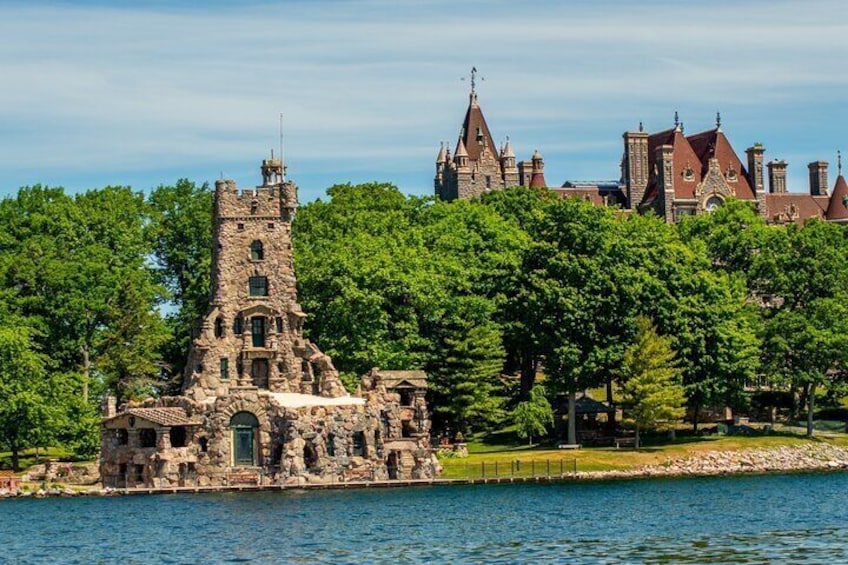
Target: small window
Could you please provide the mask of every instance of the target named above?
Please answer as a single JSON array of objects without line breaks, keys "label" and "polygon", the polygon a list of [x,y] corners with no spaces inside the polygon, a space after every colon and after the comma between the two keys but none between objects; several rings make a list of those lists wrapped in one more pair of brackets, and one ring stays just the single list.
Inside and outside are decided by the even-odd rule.
[{"label": "small window", "polygon": [[263,348],[265,347],[265,336],[266,332],[265,325],[265,317],[258,316],[251,318],[252,347]]},{"label": "small window", "polygon": [[275,318],[276,332],[278,333],[282,333],[283,331],[283,318],[279,316]]},{"label": "small window", "polygon": [[365,457],[365,441],[364,432],[360,431],[356,431],[353,435],[353,456]]},{"label": "small window", "polygon": [[241,335],[243,331],[243,318],[239,315],[234,319],[233,330],[236,335]]},{"label": "small window", "polygon": [[278,362],[277,365],[277,369],[278,373],[282,375],[285,371],[284,369],[284,365],[282,362]]},{"label": "small window", "polygon": [[327,438],[326,443],[326,452],[329,457],[335,457],[335,440],[334,435],[330,434]]},{"label": "small window", "polygon": [[187,436],[185,427],[179,426],[175,427],[172,427],[169,432],[169,436],[170,442],[172,447],[186,447],[186,442]]},{"label": "small window", "polygon": [[254,359],[251,365],[251,375],[254,385],[263,388],[267,388],[268,384],[268,361],[265,359]]},{"label": "small window", "polygon": [[220,380],[224,381],[228,381],[229,379],[228,358],[220,358]]},{"label": "small window", "polygon": [[245,228],[245,224],[243,223],[237,223],[237,230],[239,231],[243,231]]},{"label": "small window", "polygon": [[219,338],[223,337],[224,329],[223,318],[219,316],[215,319],[214,330],[215,338]]},{"label": "small window", "polygon": [[251,243],[250,250],[251,256],[251,260],[255,261],[259,261],[264,259],[264,251],[262,241],[256,240]]},{"label": "small window", "polygon": [[268,288],[267,277],[263,276],[253,276],[249,278],[249,292],[250,296],[268,296]]},{"label": "small window", "polygon": [[197,364],[195,368],[195,372],[198,373],[203,373],[204,368],[203,364]]},{"label": "small window", "polygon": [[150,448],[156,446],[156,433],[154,429],[148,428],[144,428],[140,430],[139,435],[140,447],[145,448]]},{"label": "small window", "polygon": [[275,225],[273,222],[269,222],[267,225],[267,228],[270,230],[274,229]]},{"label": "small window", "polygon": [[117,430],[117,439],[119,445],[128,445],[128,430],[122,428]]},{"label": "small window", "polygon": [[256,214],[258,210],[258,201],[254,200],[252,200],[250,206],[250,213],[252,214]]},{"label": "small window", "polygon": [[203,453],[207,453],[208,451],[208,439],[205,437],[201,437],[198,441],[199,447],[201,452]]},{"label": "small window", "polygon": [[402,424],[402,430],[401,430],[403,438],[408,438],[413,437],[415,431],[412,426],[412,423],[408,421],[403,421]]},{"label": "small window", "polygon": [[132,479],[134,483],[141,483],[143,480],[144,465],[140,464],[134,464],[133,467],[133,475]]}]

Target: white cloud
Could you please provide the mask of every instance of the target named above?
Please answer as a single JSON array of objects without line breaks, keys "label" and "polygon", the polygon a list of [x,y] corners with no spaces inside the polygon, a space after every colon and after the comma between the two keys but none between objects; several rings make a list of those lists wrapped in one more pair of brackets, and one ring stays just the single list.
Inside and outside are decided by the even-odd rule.
[{"label": "white cloud", "polygon": [[[709,127],[715,110],[722,110],[730,138],[742,147],[754,140],[810,161],[839,146],[841,132],[823,127],[821,136],[796,136],[821,122],[845,123],[842,93],[848,79],[844,57],[848,27],[837,17],[843,5],[834,1],[729,3],[627,2],[613,0],[589,3],[539,2],[519,10],[511,2],[292,2],[235,8],[70,6],[66,4],[5,5],[1,27],[0,73],[4,84],[0,94],[0,191],[7,193],[18,185],[50,179],[81,187],[124,176],[144,188],[182,176],[228,168],[245,172],[244,184],[254,183],[253,165],[277,140],[277,114],[284,112],[291,167],[316,185],[303,188],[306,199],[320,193],[322,179],[358,178],[363,172],[414,187],[429,186],[431,164],[440,139],[455,139],[464,108],[467,84],[458,80],[472,64],[482,69],[481,100],[495,136],[510,135],[520,152],[544,151],[549,179],[617,176],[620,132],[643,120],[649,128],[666,127],[677,108],[691,131]],[[805,166],[797,162],[800,180]]]}]

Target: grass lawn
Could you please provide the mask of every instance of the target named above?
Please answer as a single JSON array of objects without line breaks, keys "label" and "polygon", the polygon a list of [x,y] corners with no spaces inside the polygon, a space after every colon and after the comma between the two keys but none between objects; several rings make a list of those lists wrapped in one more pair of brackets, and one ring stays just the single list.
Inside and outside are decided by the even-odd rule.
[{"label": "grass lawn", "polygon": [[[497,462],[497,474],[503,476],[516,475],[546,474],[549,464],[551,474],[559,474],[561,468],[566,472],[573,471],[575,464],[578,471],[623,470],[641,466],[661,464],[667,460],[686,457],[707,451],[735,450],[799,445],[810,442],[826,442],[848,447],[848,434],[822,433],[811,439],[789,432],[780,432],[759,436],[732,436],[682,437],[677,440],[657,445],[648,445],[638,450],[630,448],[617,449],[613,447],[584,448],[577,450],[561,450],[551,446],[531,446],[506,443],[510,435],[508,431],[487,436],[483,442],[477,439],[468,443],[469,453],[468,458],[444,458],[440,460],[444,468],[443,478],[469,478],[482,476],[484,465],[486,476],[495,476]],[[520,469],[515,462],[520,460]]]},{"label": "grass lawn", "polygon": [[[49,448],[39,448],[36,455],[36,449],[28,449],[21,452],[19,456],[19,464],[22,471],[33,465],[45,462],[50,459],[63,459],[69,457],[72,453],[62,448],[51,447]],[[11,470],[11,452],[0,452],[0,470]]]}]

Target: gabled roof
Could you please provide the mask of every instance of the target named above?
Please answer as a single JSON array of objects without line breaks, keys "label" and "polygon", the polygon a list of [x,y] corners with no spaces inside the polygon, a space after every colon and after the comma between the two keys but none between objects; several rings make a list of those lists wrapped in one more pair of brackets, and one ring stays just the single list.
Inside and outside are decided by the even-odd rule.
[{"label": "gabled roof", "polygon": [[840,173],[835,183],[826,213],[826,219],[829,221],[843,221],[848,220],[848,184]]},{"label": "gabled roof", "polygon": [[127,416],[134,416],[162,426],[178,426],[199,425],[203,423],[198,419],[189,418],[184,408],[177,407],[157,407],[153,408],[129,408],[124,411],[119,413],[112,417],[104,419],[104,423],[110,421]]},{"label": "gabled roof", "polygon": [[768,221],[792,221],[799,223],[813,217],[824,218],[830,201],[829,196],[813,196],[807,193],[766,193],[765,197]]},{"label": "gabled roof", "polygon": [[[497,151],[494,141],[477,100],[477,93],[471,93],[469,100],[469,105],[463,122],[462,131],[459,139],[463,142],[468,153],[469,161],[475,161],[479,160],[483,147],[487,145],[492,154],[497,157]],[[482,144],[478,142],[478,129],[482,135]]]},{"label": "gabled roof", "polygon": [[382,383],[389,389],[405,386],[412,386],[418,388],[426,388],[428,379],[425,371],[417,370],[378,370],[377,373]]},{"label": "gabled roof", "polygon": [[714,157],[718,160],[720,170],[724,175],[731,167],[737,174],[737,180],[732,184],[737,198],[750,200],[757,199],[748,181],[747,171],[726,137],[719,127],[699,133],[686,137],[698,158],[702,168],[701,172],[702,176],[708,171],[710,159]]}]

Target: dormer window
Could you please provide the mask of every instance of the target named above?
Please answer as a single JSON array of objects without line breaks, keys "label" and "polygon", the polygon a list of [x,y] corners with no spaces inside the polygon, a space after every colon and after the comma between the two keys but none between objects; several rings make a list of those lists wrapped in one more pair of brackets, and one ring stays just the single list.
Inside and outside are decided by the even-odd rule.
[{"label": "dormer window", "polygon": [[251,243],[250,248],[251,260],[255,261],[259,261],[264,260],[264,251],[262,241],[256,240]]},{"label": "dormer window", "polygon": [[693,181],[695,177],[694,172],[694,170],[687,163],[687,165],[683,172],[683,177],[684,181]]},{"label": "dormer window", "polygon": [[726,175],[726,179],[730,182],[736,182],[738,178],[737,174],[734,168],[731,166],[727,171]]},{"label": "dormer window", "polygon": [[255,215],[258,209],[258,201],[256,200],[252,200],[250,206],[250,213]]}]

